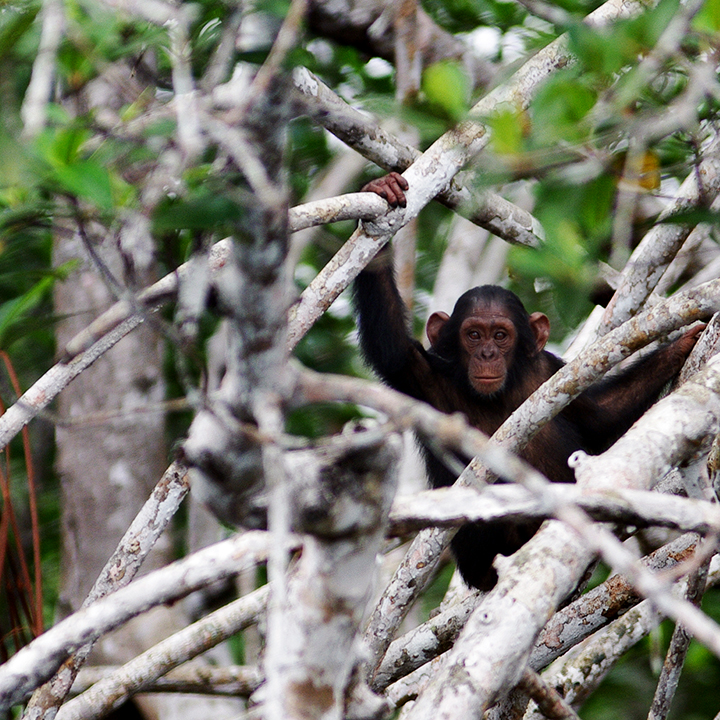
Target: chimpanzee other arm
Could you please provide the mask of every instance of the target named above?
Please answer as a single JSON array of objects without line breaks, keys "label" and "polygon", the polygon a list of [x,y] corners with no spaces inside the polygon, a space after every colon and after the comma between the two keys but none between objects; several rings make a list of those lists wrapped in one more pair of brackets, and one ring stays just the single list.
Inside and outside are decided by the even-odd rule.
[{"label": "chimpanzee other arm", "polygon": [[408,330],[407,312],[395,282],[391,251],[386,247],[380,251],[369,267],[361,272],[354,283],[354,294],[360,345],[366,360],[382,379],[393,388],[420,399],[426,399],[419,379],[429,371],[424,349],[411,336]]},{"label": "chimpanzee other arm", "polygon": [[[421,378],[429,372],[425,351],[411,336],[408,330],[407,310],[400,296],[394,276],[392,256],[389,246],[385,246],[357,278],[354,284],[354,295],[361,349],[367,361],[384,381],[393,388],[420,399],[426,399]],[[396,172],[382,178],[372,181],[363,187],[361,191],[371,191],[385,198],[391,206],[405,206],[404,192],[408,187],[407,181]]]},{"label": "chimpanzee other arm", "polygon": [[[604,451],[625,433],[650,407],[658,398],[665,387],[679,372],[705,326],[701,324],[690,329],[675,341],[651,353],[629,367],[623,372],[590,388],[584,395],[594,406],[593,410],[587,407],[574,409],[570,407],[570,413],[582,429],[588,452],[597,453]],[[582,395],[579,405],[583,406]]]}]

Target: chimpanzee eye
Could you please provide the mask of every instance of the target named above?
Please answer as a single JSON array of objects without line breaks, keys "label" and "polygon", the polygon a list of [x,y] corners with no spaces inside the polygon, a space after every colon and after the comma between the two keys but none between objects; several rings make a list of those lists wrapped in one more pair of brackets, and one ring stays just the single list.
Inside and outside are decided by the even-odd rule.
[{"label": "chimpanzee eye", "polygon": [[509,334],[505,331],[500,330],[495,333],[495,339],[499,341],[501,341],[507,338]]},{"label": "chimpanzee eye", "polygon": [[480,333],[476,330],[471,330],[467,332],[467,337],[472,340],[479,340],[480,338]]}]

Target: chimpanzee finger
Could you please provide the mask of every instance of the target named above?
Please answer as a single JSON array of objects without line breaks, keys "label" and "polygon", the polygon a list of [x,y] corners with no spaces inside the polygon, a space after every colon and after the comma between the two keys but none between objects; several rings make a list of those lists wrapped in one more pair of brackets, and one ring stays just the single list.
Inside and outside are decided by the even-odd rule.
[{"label": "chimpanzee finger", "polygon": [[409,184],[406,178],[399,173],[392,171],[386,175],[384,179],[398,184],[402,190],[406,190],[409,188]]},{"label": "chimpanzee finger", "polygon": [[402,207],[406,207],[406,198],[403,191],[408,189],[409,185],[407,181],[403,176],[396,172],[392,172],[384,178],[388,189],[394,197],[394,202],[388,198],[388,202],[394,207],[398,205]]},{"label": "chimpanzee finger", "polygon": [[403,206],[407,205],[403,189],[407,189],[408,185],[407,181],[399,174],[394,172],[387,175],[367,183],[362,189],[363,192],[373,192],[384,198],[392,207]]},{"label": "chimpanzee finger", "polygon": [[367,183],[361,188],[361,192],[372,192],[386,199],[387,193],[386,188],[384,182],[384,178],[380,178],[371,181]]}]

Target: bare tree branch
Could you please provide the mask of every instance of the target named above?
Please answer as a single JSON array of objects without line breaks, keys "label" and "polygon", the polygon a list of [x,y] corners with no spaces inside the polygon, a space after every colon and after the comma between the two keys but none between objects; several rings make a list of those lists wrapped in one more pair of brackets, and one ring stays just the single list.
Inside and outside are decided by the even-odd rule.
[{"label": "bare tree branch", "polygon": [[[266,607],[269,591],[267,585],[250,594],[240,598],[203,618],[139,655],[131,661],[96,680],[93,686],[63,706],[57,716],[58,720],[87,720],[105,715],[119,706],[135,693],[142,691],[149,691],[149,687],[170,671],[258,621]],[[206,671],[211,678],[214,668],[206,666],[194,668],[193,673],[201,679]],[[251,676],[256,687],[260,678],[256,669]]]},{"label": "bare tree branch", "polygon": [[[527,663],[533,670],[540,670],[574,646],[640,602],[642,598],[622,575],[615,575],[555,614],[543,629]],[[388,651],[376,676],[377,689],[384,689],[388,682],[397,683],[398,688],[389,688],[390,696],[396,699],[401,677],[422,667],[452,643],[463,626],[469,614],[482,599],[471,596],[393,642]],[[652,571],[666,570],[691,561],[696,547],[696,536],[689,532],[641,560]],[[497,720],[505,715],[493,709],[488,717]]]},{"label": "bare tree branch", "polygon": [[593,518],[602,521],[611,521],[639,527],[658,526],[709,534],[720,532],[720,506],[704,500],[692,499],[641,490],[618,489],[591,491],[575,486],[549,485],[541,497],[521,486],[503,484],[485,487],[479,491],[475,488],[461,487],[438,488],[413,495],[400,496],[394,501],[390,516],[390,534],[401,536],[423,527],[454,527],[473,522],[486,522],[503,518],[532,517],[549,517],[555,504],[565,501],[573,503],[582,508]]},{"label": "bare tree branch", "polygon": [[[83,606],[86,607],[95,601],[129,584],[136,574],[147,555],[166,528],[189,489],[187,469],[178,463],[172,463],[121,540],[116,551],[109,560],[93,586]],[[25,716],[34,720],[47,716],[60,706],[69,692],[76,674],[86,661],[92,649],[92,643],[78,649],[76,653],[67,659],[52,681],[44,685],[35,692],[26,709]]]},{"label": "bare tree branch", "polygon": [[189,6],[185,6],[176,14],[176,19],[168,23],[168,32],[170,40],[170,55],[172,66],[172,76],[175,95],[175,106],[178,129],[178,140],[187,160],[198,156],[205,146],[197,104],[197,98],[192,73],[190,53],[190,32],[189,23],[194,12]]},{"label": "bare tree branch", "polygon": [[601,336],[627,320],[641,308],[674,257],[692,230],[690,225],[663,222],[677,214],[692,208],[710,205],[720,191],[720,135],[716,134],[707,142],[701,163],[690,174],[680,188],[674,200],[661,215],[657,223],[643,239],[623,271],[623,278],[605,312],[596,335]]},{"label": "bare tree branch", "polygon": [[[650,602],[646,600],[609,625],[605,630],[597,633],[573,650],[560,661],[561,667],[554,671],[551,667],[543,676],[548,683],[558,688],[565,699],[575,707],[579,707],[587,696],[586,689],[596,688],[619,657],[659,625],[663,618]],[[543,714],[536,711],[527,716],[533,720],[541,720]],[[582,682],[577,681],[582,675]]]},{"label": "bare tree branch", "polygon": [[[318,452],[300,453],[287,473],[292,485],[293,527],[310,535],[304,543],[303,552],[278,611],[279,635],[272,659],[275,682],[267,685],[263,694],[264,704],[280,717],[305,718],[308,710],[314,716],[342,717],[353,669],[359,661],[356,636],[370,591],[378,552],[383,539],[388,510],[397,485],[397,467],[400,443],[397,437],[380,437],[360,448],[348,448],[345,442],[326,444]],[[367,707],[372,697],[355,691],[350,700]],[[304,471],[295,463],[304,461],[310,466]],[[328,485],[335,491],[328,494]]]},{"label": "bare tree branch", "polygon": [[613,488],[650,489],[666,472],[683,461],[690,461],[697,458],[698,454],[708,452],[713,438],[720,428],[720,357],[716,356],[709,361],[705,370],[697,374],[676,391],[651,408],[612,448],[601,455],[592,457],[580,452],[570,459],[580,487],[606,487],[611,483]]},{"label": "bare tree branch", "polygon": [[[81,610],[59,623],[18,652],[0,668],[0,711],[4,711],[25,699],[33,689],[52,675],[70,652],[74,651],[145,610],[160,604],[174,601],[205,585],[227,577],[231,577],[265,559],[273,542],[268,533],[255,531],[244,533],[210,547],[146,576]],[[293,547],[299,546],[297,540],[293,539]]]},{"label": "bare tree branch", "polygon": [[528,693],[537,706],[542,716],[553,720],[581,720],[559,692],[536,673],[530,670],[526,670],[518,686],[522,690]]},{"label": "bare tree branch", "polygon": [[[186,664],[180,668],[174,669],[164,676],[143,685],[143,691],[149,693],[186,693],[212,695],[226,695],[234,697],[249,697],[260,685],[263,679],[262,672],[255,666],[226,666],[218,667],[196,664]],[[93,666],[81,670],[73,687],[73,693],[81,693],[117,672],[119,668],[112,666]]]},{"label": "bare tree branch", "polygon": [[[680,676],[690,644],[691,637],[682,625],[677,624],[674,629],[648,717],[648,720],[665,720],[669,711],[671,703],[676,691]],[[688,600],[699,607],[705,590],[710,562],[709,558],[702,566],[688,578],[686,595]]]},{"label": "bare tree branch", "polygon": [[[370,118],[344,101],[317,77],[305,68],[298,68],[293,75],[295,86],[303,96],[306,111],[329,131],[369,160],[388,171],[404,172],[421,156],[420,152],[388,132]],[[468,177],[462,184],[454,181],[437,195],[436,199],[476,224],[511,243],[536,246],[542,242],[543,232],[538,221],[531,214],[497,194],[489,192],[477,198],[470,189],[474,183]]]},{"label": "bare tree branch", "polygon": [[[644,601],[620,618],[611,623],[607,628],[589,638],[550,668],[542,676],[552,685],[560,688],[563,695],[573,706],[578,707],[599,684],[619,657],[655,627],[663,618],[649,601]],[[716,585],[720,579],[716,563],[708,580],[709,584]],[[682,594],[686,590],[687,581],[680,581],[673,590],[675,596]],[[541,720],[537,714],[531,714],[532,720]]]}]

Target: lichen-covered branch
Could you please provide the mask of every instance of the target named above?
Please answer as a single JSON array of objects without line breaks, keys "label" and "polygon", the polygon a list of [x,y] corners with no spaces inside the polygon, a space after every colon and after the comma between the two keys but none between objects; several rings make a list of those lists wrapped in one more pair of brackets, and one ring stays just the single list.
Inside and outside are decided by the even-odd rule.
[{"label": "lichen-covered branch", "polygon": [[622,272],[622,279],[606,309],[597,332],[598,338],[627,320],[641,309],[693,228],[690,224],[668,222],[673,216],[691,209],[710,205],[720,192],[720,135],[716,134],[707,141],[700,164],[693,169],[679,189],[673,201],[660,216],[657,222],[640,243]]},{"label": "lichen-covered branch", "polygon": [[684,461],[692,461],[701,453],[708,453],[713,438],[720,428],[720,356],[710,360],[705,370],[697,374],[676,391],[655,405],[609,450],[598,456],[589,456],[579,452],[571,460],[580,487],[599,487],[651,489],[658,480],[673,467]]},{"label": "lichen-covered branch", "polygon": [[[369,160],[388,171],[404,172],[421,156],[421,152],[394,136],[370,118],[348,104],[306,68],[298,68],[293,75],[295,85],[304,99],[306,111],[329,131]],[[473,184],[469,180],[463,184],[454,181],[436,196],[437,200],[469,220],[511,243],[532,246],[540,244],[543,233],[538,221],[529,213],[495,193],[488,192],[477,198],[468,188]]]},{"label": "lichen-covered branch", "polygon": [[[84,607],[116,590],[129,584],[136,574],[147,555],[166,528],[189,489],[187,470],[179,463],[172,463],[122,538],[115,553],[110,558],[87,596]],[[67,659],[52,681],[39,688],[29,702],[25,712],[25,717],[35,720],[49,716],[62,703],[69,692],[76,674],[85,662],[92,648],[92,644],[87,644]]]},{"label": "lichen-covered branch", "polygon": [[[135,616],[157,605],[178,600],[193,591],[221,579],[233,576],[267,558],[273,541],[266,532],[248,532],[212,546],[146,576],[81,610],[59,623],[18,652],[0,668],[0,711],[4,712],[27,697],[38,685],[46,680],[56,671],[67,655]],[[297,547],[298,541],[293,538],[293,546]]]},{"label": "lichen-covered branch", "polygon": [[[622,655],[656,626],[663,618],[649,601],[644,601],[611,624],[601,632],[597,633],[573,650],[557,664],[548,669],[544,676],[549,683],[559,688],[564,696],[573,706],[578,707],[597,687],[608,672]],[[712,569],[707,583],[715,586],[720,579],[716,565]],[[687,583],[683,580],[675,585],[673,592],[677,597],[684,593]],[[529,716],[534,720],[540,720],[540,716],[536,713]]]},{"label": "lichen-covered branch", "polygon": [[[266,608],[269,587],[265,586],[250,594],[240,598],[183,629],[138,656],[129,662],[98,679],[93,686],[63,706],[57,716],[57,720],[87,720],[104,716],[123,703],[134,694],[147,688],[170,671],[258,621]],[[200,677],[204,671],[212,672],[213,668],[201,666],[194,671]]]},{"label": "lichen-covered branch", "polygon": [[[345,442],[327,444],[317,452],[300,452],[297,457],[287,457],[293,469],[288,471],[291,482],[293,528],[307,534],[301,559],[288,585],[287,595],[278,612],[281,637],[273,663],[274,683],[268,686],[263,698],[266,705],[273,704],[278,717],[303,719],[309,716],[330,720],[343,718],[353,669],[361,660],[358,650],[357,636],[372,587],[377,555],[381,548],[389,506],[395,491],[400,443],[396,436],[385,440],[371,437],[365,447],[348,447]],[[366,706],[372,695],[352,692],[352,700]]]},{"label": "lichen-covered branch", "polygon": [[[675,694],[690,644],[691,636],[682,625],[678,624],[674,629],[666,655],[648,716],[648,720],[665,720],[669,711],[672,700]],[[699,606],[705,591],[708,577],[709,559],[696,571],[689,576],[687,582],[687,599],[694,604]]]},{"label": "lichen-covered branch", "polygon": [[548,485],[541,497],[519,485],[503,484],[489,486],[480,490],[464,487],[439,488],[412,495],[404,495],[395,499],[390,515],[389,533],[401,536],[423,527],[457,527],[468,522],[487,522],[501,518],[526,517],[548,517],[559,502],[575,503],[596,520],[620,523],[639,527],[658,526],[708,534],[720,532],[720,506],[705,500],[687,498],[642,490],[631,490],[613,487],[610,491],[589,491],[577,486]]},{"label": "lichen-covered branch", "polygon": [[[223,666],[219,667],[196,663],[188,663],[151,682],[143,684],[143,691],[149,693],[177,693],[215,695],[225,695],[235,697],[249,697],[262,684],[263,676],[259,668],[252,666]],[[97,683],[115,674],[120,669],[115,666],[93,666],[81,670],[73,687],[73,692],[82,693]]]}]

